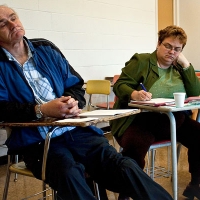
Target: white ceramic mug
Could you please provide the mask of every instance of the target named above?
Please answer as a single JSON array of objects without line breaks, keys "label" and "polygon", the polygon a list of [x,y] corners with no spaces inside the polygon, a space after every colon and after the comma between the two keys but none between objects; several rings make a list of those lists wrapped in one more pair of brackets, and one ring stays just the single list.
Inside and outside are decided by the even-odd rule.
[{"label": "white ceramic mug", "polygon": [[175,101],[176,108],[177,107],[184,107],[185,95],[187,94],[183,92],[175,92],[177,93],[173,93]]}]

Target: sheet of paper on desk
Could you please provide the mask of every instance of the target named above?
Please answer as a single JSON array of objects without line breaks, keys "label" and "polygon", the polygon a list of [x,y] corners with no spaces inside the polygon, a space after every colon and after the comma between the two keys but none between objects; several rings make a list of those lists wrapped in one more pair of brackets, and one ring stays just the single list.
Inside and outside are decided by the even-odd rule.
[{"label": "sheet of paper on desk", "polygon": [[91,121],[99,118],[93,117],[89,117],[87,118],[69,118],[56,121],[57,122],[62,122],[60,123],[65,122],[84,122]]},{"label": "sheet of paper on desk", "polygon": [[175,104],[175,100],[174,99],[166,98],[154,98],[149,101],[137,101],[131,100],[131,101],[130,103],[143,105],[156,106],[154,107],[158,106],[162,106],[171,105]]},{"label": "sheet of paper on desk", "polygon": [[127,113],[138,109],[111,109],[109,110],[95,110],[81,113],[79,116],[86,116],[84,117],[91,116],[113,116],[119,114]]}]

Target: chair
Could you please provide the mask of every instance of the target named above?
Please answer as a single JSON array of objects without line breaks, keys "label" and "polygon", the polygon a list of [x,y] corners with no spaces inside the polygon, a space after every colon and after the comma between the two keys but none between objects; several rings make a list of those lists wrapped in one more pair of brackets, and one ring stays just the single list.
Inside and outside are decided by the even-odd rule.
[{"label": "chair", "polygon": [[[15,173],[15,177],[14,181],[17,181],[17,174],[18,174],[35,178],[33,174],[30,170],[26,168],[24,161],[18,162],[18,156],[16,155],[8,155],[8,160],[7,169],[5,186],[4,187],[3,200],[7,200],[7,196],[9,187],[10,177],[11,173]],[[43,191],[28,197],[23,199],[27,199],[38,195],[42,193],[43,193],[43,198],[47,198],[46,193],[47,190],[46,185],[44,181],[45,181],[46,163],[48,152],[49,147],[50,143],[50,139],[53,132],[53,131],[57,129],[57,127],[53,127],[49,132],[47,135],[45,142],[43,159],[42,172],[43,190]],[[56,190],[55,192],[52,188],[52,193],[49,195],[47,196],[52,196],[52,199],[54,200],[58,199],[56,197]],[[7,132],[9,136],[9,131],[7,131]],[[13,161],[14,160],[16,161]]]},{"label": "chair", "polygon": [[[145,168],[144,170],[154,181],[154,178],[163,177],[167,177],[171,176],[170,165],[170,151],[171,141],[169,140],[161,140],[163,141],[154,142],[150,147],[147,153],[147,163]],[[158,148],[164,148],[162,147],[167,147],[167,168],[160,166],[155,166],[155,159],[156,153],[155,153]],[[182,145],[181,143],[177,143],[177,164],[179,158],[180,152]],[[119,150],[119,152],[122,152],[123,149],[120,145]]]},{"label": "chair", "polygon": [[[107,109],[108,105],[107,102],[101,102],[103,103],[98,103],[96,106],[99,108],[103,109]],[[117,97],[115,96],[113,100],[114,101],[109,101],[109,109],[113,109],[113,107]],[[111,83],[111,87],[112,87],[119,77],[121,75],[114,75],[114,76]]]},{"label": "chair", "polygon": [[[6,200],[7,198],[8,190],[9,186],[10,178],[11,173],[19,174],[21,175],[28,176],[34,178],[35,178],[33,174],[30,170],[26,168],[25,163],[22,161],[18,163],[14,163],[12,162],[13,156],[8,155],[8,163],[6,179],[5,188],[4,186],[3,200]],[[56,194],[54,190],[49,187],[48,188],[44,182],[43,183],[43,188],[42,192],[39,192],[23,199],[23,200],[28,199],[33,197],[37,197],[38,195],[43,194],[43,199],[47,198],[48,197],[52,196],[52,200],[56,200]],[[53,191],[51,192],[47,195],[47,191],[51,189]],[[15,178],[14,181],[17,181],[17,178]]]},{"label": "chair", "polygon": [[106,100],[107,98],[106,105],[106,109],[109,109],[109,97],[111,90],[111,86],[110,81],[106,80],[88,80],[86,86],[86,93],[89,94],[89,97],[87,110],[89,111],[91,108],[92,107],[94,109],[100,109],[102,108],[100,104],[95,104],[97,105],[92,104],[92,95],[97,94],[101,94],[106,95]]},{"label": "chair", "polygon": [[[109,80],[88,80],[86,86],[86,93],[89,94],[89,98],[88,102],[87,111],[90,111],[92,107],[92,109],[108,109],[110,108],[109,103],[109,95],[111,91],[111,84]],[[95,105],[91,102],[93,101],[92,97],[96,94],[101,94],[106,95],[106,97],[107,101],[104,103],[96,103]],[[110,133],[110,129],[106,122],[106,125],[104,125],[101,127],[104,132],[104,134],[108,134]]]},{"label": "chair", "polygon": [[[150,147],[147,153],[147,164],[145,170],[148,175],[154,180],[155,178],[162,177],[167,177],[167,178],[171,176],[172,175],[171,170],[170,159],[171,161],[170,151],[171,141],[169,140],[161,140],[163,141],[154,142]],[[156,150],[159,148],[164,148],[162,147],[167,147],[167,168],[166,168],[162,166],[155,166],[155,162]],[[182,145],[181,143],[177,143],[177,164],[179,158],[180,152]]]}]

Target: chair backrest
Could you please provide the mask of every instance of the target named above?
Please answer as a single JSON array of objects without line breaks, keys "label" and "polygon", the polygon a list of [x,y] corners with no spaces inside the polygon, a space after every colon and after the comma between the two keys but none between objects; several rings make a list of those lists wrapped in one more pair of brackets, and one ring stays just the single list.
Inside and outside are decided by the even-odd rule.
[{"label": "chair backrest", "polygon": [[[115,84],[118,79],[120,75],[114,75],[113,80],[113,82],[111,83]],[[117,99],[117,96],[115,94],[114,101],[114,103]]]},{"label": "chair backrest", "polygon": [[114,75],[112,83],[114,84],[118,79],[120,75]]},{"label": "chair backrest", "polygon": [[198,71],[199,72],[195,72],[196,76],[200,79],[200,72]]},{"label": "chair backrest", "polygon": [[110,81],[106,80],[88,80],[87,82],[86,89],[86,93],[89,94],[102,94],[109,95],[111,90],[110,87],[111,83],[110,85]]},{"label": "chair backrest", "polygon": [[96,107],[96,106],[92,104],[92,95],[95,94],[103,94],[107,96],[107,109],[109,109],[109,95],[111,91],[111,84],[109,80],[88,80],[86,86],[86,93],[89,94],[88,106],[87,110],[89,111],[91,106],[92,107],[95,109],[98,109],[98,107]]}]

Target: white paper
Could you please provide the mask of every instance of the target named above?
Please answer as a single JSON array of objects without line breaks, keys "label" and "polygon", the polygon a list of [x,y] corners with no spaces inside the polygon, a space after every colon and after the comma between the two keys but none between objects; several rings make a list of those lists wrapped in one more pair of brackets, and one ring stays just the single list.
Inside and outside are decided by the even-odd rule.
[{"label": "white paper", "polygon": [[61,123],[66,122],[85,122],[95,120],[99,118],[91,117],[87,117],[89,118],[69,118],[56,121],[57,122],[63,122]]},{"label": "white paper", "polygon": [[131,103],[142,104],[151,105],[155,105],[164,104],[169,105],[175,103],[175,100],[174,99],[166,98],[154,98],[149,101],[136,101],[132,100]]},{"label": "white paper", "polygon": [[117,110],[113,109],[109,109],[111,110],[95,110],[81,113],[79,116],[113,116],[119,114],[121,114],[129,112],[136,110],[138,109],[115,109]]}]

